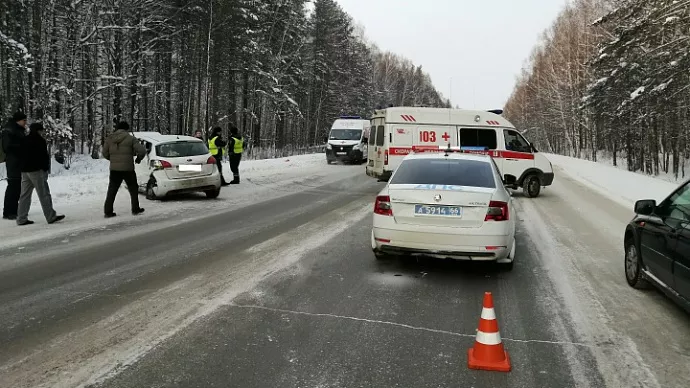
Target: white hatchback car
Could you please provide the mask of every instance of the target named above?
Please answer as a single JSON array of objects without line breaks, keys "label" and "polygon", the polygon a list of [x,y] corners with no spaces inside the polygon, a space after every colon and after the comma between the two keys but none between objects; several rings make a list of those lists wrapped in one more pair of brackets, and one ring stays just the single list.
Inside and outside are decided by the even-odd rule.
[{"label": "white hatchback car", "polygon": [[135,169],[140,187],[146,194],[147,199],[153,200],[162,198],[168,195],[195,192],[203,192],[210,198],[216,198],[220,194],[221,186],[221,178],[217,167],[215,158],[211,155],[206,144],[201,140],[190,136],[164,135],[157,132],[134,132],[133,134],[147,150],[147,154],[141,163],[136,165]]},{"label": "white hatchback car", "polygon": [[494,261],[512,270],[515,253],[515,234],[516,226],[511,195],[505,187],[498,168],[490,156],[465,153],[458,147],[449,150],[441,146],[439,151],[410,154],[405,157],[375,201],[371,239],[371,246],[377,258],[381,259],[389,256],[406,255],[481,261]]}]

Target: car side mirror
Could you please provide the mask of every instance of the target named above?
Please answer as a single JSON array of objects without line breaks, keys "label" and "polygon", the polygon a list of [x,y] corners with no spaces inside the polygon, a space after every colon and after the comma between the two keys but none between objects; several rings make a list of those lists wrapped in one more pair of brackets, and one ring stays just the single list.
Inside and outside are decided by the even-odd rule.
[{"label": "car side mirror", "polygon": [[507,186],[515,185],[517,180],[515,176],[508,174],[506,174],[503,179],[504,186],[505,185],[509,185]]},{"label": "car side mirror", "polygon": [[656,201],[648,199],[646,200],[640,200],[636,202],[634,208],[634,212],[639,215],[652,215],[657,206]]}]

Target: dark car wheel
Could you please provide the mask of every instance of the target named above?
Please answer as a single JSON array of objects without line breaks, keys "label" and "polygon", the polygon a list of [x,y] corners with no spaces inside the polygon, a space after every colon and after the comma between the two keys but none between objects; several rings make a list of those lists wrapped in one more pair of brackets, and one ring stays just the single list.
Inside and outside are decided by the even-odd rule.
[{"label": "dark car wheel", "polygon": [[531,175],[526,177],[523,183],[523,191],[526,196],[530,198],[534,198],[539,196],[541,188],[541,181],[537,175]]},{"label": "dark car wheel", "polygon": [[218,197],[221,191],[221,189],[219,188],[217,189],[209,190],[205,191],[206,196],[210,199],[214,199]]},{"label": "dark car wheel", "polygon": [[647,287],[648,283],[643,274],[642,269],[642,264],[638,249],[633,237],[628,237],[625,242],[625,274],[628,284],[632,287],[638,289],[643,289]]}]

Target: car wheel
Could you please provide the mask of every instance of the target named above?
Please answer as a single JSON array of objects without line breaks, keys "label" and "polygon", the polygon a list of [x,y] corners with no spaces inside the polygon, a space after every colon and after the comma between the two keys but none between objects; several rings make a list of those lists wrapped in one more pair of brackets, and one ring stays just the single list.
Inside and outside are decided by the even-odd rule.
[{"label": "car wheel", "polygon": [[218,189],[210,190],[205,191],[206,197],[210,199],[214,199],[218,197],[221,191],[221,190],[219,187]]},{"label": "car wheel", "polygon": [[500,268],[507,271],[512,271],[514,266],[514,260],[508,263],[503,263],[499,264]]},{"label": "car wheel", "polygon": [[541,188],[541,183],[539,177],[536,175],[530,175],[525,178],[523,185],[523,191],[526,196],[530,198],[534,198],[539,196]]},{"label": "car wheel", "polygon": [[375,249],[374,253],[376,260],[385,260],[390,258],[390,256],[379,251],[376,251]]},{"label": "car wheel", "polygon": [[154,178],[151,178],[148,182],[146,188],[146,199],[151,200],[156,200],[159,198],[155,195],[154,188],[154,187],[156,183]]},{"label": "car wheel", "polygon": [[643,289],[647,287],[648,283],[643,274],[642,269],[642,263],[637,246],[633,237],[628,237],[625,241],[625,273],[628,284],[632,287],[638,289]]}]

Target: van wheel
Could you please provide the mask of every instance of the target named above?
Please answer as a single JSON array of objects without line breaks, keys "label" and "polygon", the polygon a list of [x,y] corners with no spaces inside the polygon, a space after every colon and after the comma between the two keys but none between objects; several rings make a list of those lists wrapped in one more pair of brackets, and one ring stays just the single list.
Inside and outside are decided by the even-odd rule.
[{"label": "van wheel", "polygon": [[154,189],[156,182],[154,178],[150,178],[150,179],[147,184],[146,189],[146,199],[151,200],[157,200],[158,198],[155,194]]},{"label": "van wheel", "polygon": [[541,188],[541,183],[540,178],[536,175],[530,175],[525,178],[523,185],[523,191],[526,196],[530,198],[534,198],[539,196]]}]

